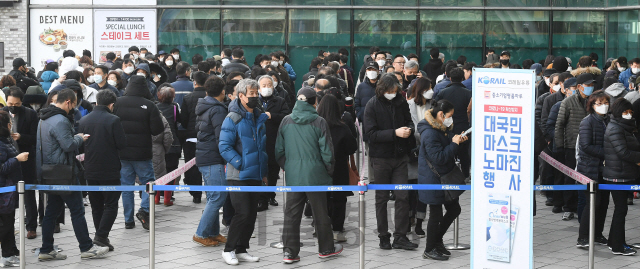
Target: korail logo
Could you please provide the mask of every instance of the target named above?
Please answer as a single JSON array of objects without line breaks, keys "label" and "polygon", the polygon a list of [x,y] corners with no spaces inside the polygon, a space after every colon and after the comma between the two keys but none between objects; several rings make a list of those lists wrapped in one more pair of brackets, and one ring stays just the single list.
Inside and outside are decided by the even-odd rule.
[{"label": "korail logo", "polygon": [[239,191],[242,189],[239,187],[226,187],[226,191]]},{"label": "korail logo", "polygon": [[483,84],[488,84],[486,85],[493,84],[501,84],[506,85],[504,78],[491,78],[487,76],[483,76],[485,77],[480,77],[477,82]]},{"label": "korail logo", "polygon": [[190,190],[190,187],[177,186],[176,189],[176,191],[186,191]]},{"label": "korail logo", "polygon": [[396,185],[394,188],[394,189],[399,190],[412,190],[413,188],[413,186],[411,185]]},{"label": "korail logo", "polygon": [[331,186],[333,187],[328,187],[328,191],[341,191],[344,189],[341,187],[335,187]]},{"label": "korail logo", "polygon": [[631,190],[640,190],[640,185],[633,185],[632,187],[631,185]]},{"label": "korail logo", "polygon": [[449,185],[442,185],[442,189],[447,190],[460,190],[460,187],[459,186]]},{"label": "korail logo", "polygon": [[291,191],[291,188],[283,187],[279,187],[278,186],[277,191],[282,192]]}]

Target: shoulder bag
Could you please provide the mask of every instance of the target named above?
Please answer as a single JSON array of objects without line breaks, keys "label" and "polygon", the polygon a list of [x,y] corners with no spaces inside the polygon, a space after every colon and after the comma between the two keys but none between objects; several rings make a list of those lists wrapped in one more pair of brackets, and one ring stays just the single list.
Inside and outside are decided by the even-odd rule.
[{"label": "shoulder bag", "polygon": [[[427,158],[425,158],[428,165],[435,175],[440,178],[441,184],[446,185],[466,185],[464,173],[463,175],[462,171],[458,167],[454,165],[454,169],[450,172],[442,176],[435,169]],[[448,202],[454,201],[456,199],[465,191],[461,190],[452,190],[446,189],[442,191],[444,191],[445,197],[445,201]]]},{"label": "shoulder bag", "polygon": [[[42,143],[44,142],[42,138],[41,125],[40,123],[40,153],[42,162],[41,169],[41,185],[75,185],[74,170],[74,160],[70,161],[71,164],[45,164],[44,161]],[[71,191],[44,191],[44,192],[57,195],[67,195],[71,194]],[[68,159],[69,158],[68,153],[65,153],[65,157]]]}]

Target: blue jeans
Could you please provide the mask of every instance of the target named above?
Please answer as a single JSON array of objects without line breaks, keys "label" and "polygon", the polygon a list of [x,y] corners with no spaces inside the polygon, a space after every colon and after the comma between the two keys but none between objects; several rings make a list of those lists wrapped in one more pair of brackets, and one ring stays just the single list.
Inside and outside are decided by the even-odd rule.
[{"label": "blue jeans", "polygon": [[[214,237],[219,235],[220,226],[219,221],[219,209],[222,207],[226,200],[227,194],[226,192],[206,191],[207,202],[195,235],[200,238]],[[202,175],[205,186],[226,186],[227,184],[224,165],[212,165],[208,166],[197,167]]]},{"label": "blue jeans", "polygon": [[[122,186],[131,186],[135,185],[136,174],[138,177],[141,185],[145,185],[149,182],[155,180],[155,177],[153,167],[152,160],[142,161],[131,161],[121,160],[122,167],[120,172],[121,176],[120,180]],[[125,219],[125,223],[134,223],[134,214],[133,212],[135,207],[133,191],[124,191],[122,194],[122,199]],[[149,196],[147,192],[142,192],[141,199],[141,207],[139,211],[149,212]]]},{"label": "blue jeans", "polygon": [[85,216],[85,211],[83,203],[82,192],[75,191],[70,194],[62,196],[48,193],[47,197],[48,197],[46,209],[44,217],[42,221],[42,246],[40,252],[43,253],[48,253],[53,250],[54,240],[53,233],[54,235],[55,221],[63,209],[65,203],[69,209],[75,235],[79,244],[79,248],[81,252],[88,251],[93,245],[92,239],[90,237]]}]

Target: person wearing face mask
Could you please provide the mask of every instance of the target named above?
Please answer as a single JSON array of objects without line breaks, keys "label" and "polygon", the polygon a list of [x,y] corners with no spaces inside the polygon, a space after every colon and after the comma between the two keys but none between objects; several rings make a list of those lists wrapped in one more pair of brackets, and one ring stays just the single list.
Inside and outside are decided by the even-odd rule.
[{"label": "person wearing face mask", "polygon": [[[599,183],[603,183],[604,155],[604,144],[606,128],[609,121],[609,96],[601,91],[595,91],[589,98],[587,104],[587,110],[590,114],[580,122],[578,143],[579,145],[576,171]],[[607,239],[602,235],[606,218],[610,192],[606,190],[597,190],[596,195],[595,204],[596,210],[595,242],[603,245],[608,243]],[[580,218],[579,234],[576,246],[580,248],[588,248],[590,205],[590,199],[586,199],[586,203]]]},{"label": "person wearing face mask", "polygon": [[[454,133],[461,133],[470,128],[470,121],[467,112],[467,108],[471,100],[472,94],[470,90],[468,89],[461,83],[464,77],[464,73],[461,68],[456,67],[449,72],[451,83],[434,97],[434,101],[447,100],[453,104],[456,112],[453,115],[454,127],[453,129]],[[471,156],[470,155],[470,143],[460,145],[460,150],[458,151],[457,156],[459,158],[463,174],[468,178],[470,177]]]},{"label": "person wearing face mask", "polygon": [[556,69],[552,68],[548,68],[543,71],[542,78],[542,80],[537,84],[536,89],[536,96],[538,97],[546,93],[550,92],[551,88],[550,86],[552,81],[551,82],[550,77],[552,74],[559,73]]},{"label": "person wearing face mask", "polygon": [[[229,113],[221,126],[219,147],[220,153],[227,163],[227,185],[232,186],[259,186],[267,183],[268,165],[268,156],[266,150],[266,130],[265,123],[270,117],[261,110],[259,95],[260,85],[255,80],[243,79],[238,83],[236,92],[237,98],[229,104]],[[257,213],[257,205],[260,194],[253,192],[230,192],[229,194],[235,213],[230,223],[227,240],[222,256],[226,264],[235,265],[241,262],[258,262],[260,258],[248,254],[249,242],[254,229]]]},{"label": "person wearing face mask", "polygon": [[[276,161],[275,154],[275,146],[278,129],[283,118],[291,113],[291,111],[285,99],[276,95],[273,78],[268,75],[258,77],[257,81],[260,86],[260,96],[261,106],[269,118],[265,123],[266,128],[267,154],[269,158],[267,179],[269,186],[275,186],[279,177],[280,167]],[[278,202],[276,200],[276,193],[272,192],[268,193],[264,192],[260,194],[260,198],[258,201],[258,211],[263,211],[267,209],[269,205],[274,206],[278,206]]]},{"label": "person wearing face mask", "polygon": [[176,63],[181,61],[180,58],[180,50],[176,48],[174,48],[170,50],[169,55],[172,55],[173,58]]},{"label": "person wearing face mask", "polygon": [[375,62],[377,63],[380,74],[382,72],[384,68],[387,64],[386,57],[386,52],[382,51],[378,51],[375,55]]},{"label": "person wearing face mask", "polygon": [[[377,84],[374,97],[366,104],[364,115],[363,132],[363,140],[369,143],[368,149],[376,184],[408,184],[408,163],[410,151],[415,147],[415,140],[413,136],[415,129],[407,103],[404,97],[400,94],[401,86],[399,82],[393,74],[383,74]],[[406,236],[410,227],[408,191],[404,190],[394,191],[395,197],[395,228],[393,245],[390,240],[391,236],[388,227],[387,203],[389,199],[389,191],[376,191],[376,214],[378,235],[381,249],[389,249],[393,248],[411,250],[419,246],[411,242]]]},{"label": "person wearing face mask", "polygon": [[167,81],[168,83],[172,83],[176,81],[177,79],[177,65],[175,60],[172,55],[166,55],[161,62],[161,65],[165,70],[167,74]]},{"label": "person wearing face mask", "polygon": [[[612,117],[610,122],[607,126],[604,136],[604,155],[603,182],[610,184],[633,184],[640,172],[638,165],[640,165],[640,144],[634,135],[636,129],[632,104],[623,98],[619,98],[610,108]],[[634,255],[637,251],[626,244],[625,231],[625,225],[628,208],[627,200],[629,192],[622,190],[612,190],[610,192],[614,205],[614,210],[609,233],[608,245],[614,255]]]},{"label": "person wearing face mask", "polygon": [[149,65],[146,63],[142,63],[137,66],[137,67],[135,71],[135,75],[144,77],[147,82],[147,86],[150,92],[153,101],[157,101],[157,89],[155,85],[152,81],[151,73]]},{"label": "person wearing face mask", "polygon": [[[405,92],[409,89],[411,88],[413,82],[414,83],[417,77],[418,78],[426,77],[426,74],[424,74],[419,70],[419,66],[418,62],[414,61],[409,61],[404,64],[403,63],[402,76],[402,81],[403,89]],[[398,61],[402,58],[397,57],[394,61]]]},{"label": "person wearing face mask", "polygon": [[113,92],[118,98],[120,95],[120,91],[110,84],[107,79],[108,75],[108,67],[101,65],[96,67],[93,77],[94,83],[89,85],[86,90],[83,90],[83,95],[85,100],[89,101],[90,103],[95,104],[96,102],[96,96],[99,90],[109,90]]},{"label": "person wearing face mask", "polygon": [[[554,145],[558,152],[564,152],[564,164],[570,167],[576,167],[575,149],[580,123],[587,114],[586,107],[587,97],[593,93],[594,83],[593,75],[589,73],[584,73],[576,78],[577,86],[577,92],[563,100],[560,106],[557,119],[555,126],[554,141]],[[562,219],[567,221],[573,219],[577,211],[577,206],[578,200],[576,191],[562,191],[564,204],[562,209],[564,213]],[[576,182],[570,177],[565,175],[564,185],[574,184]],[[554,197],[554,203],[560,203]]]},{"label": "person wearing face mask", "polygon": [[[432,108],[433,98],[433,91],[431,88],[431,82],[425,77],[417,79],[413,85],[408,98],[407,98],[412,120],[415,126],[418,126],[419,122],[423,120],[426,112]],[[415,226],[415,233],[420,237],[424,237],[425,233],[422,227],[422,223],[426,216],[426,205],[418,200],[416,197],[417,192],[411,190],[410,195],[410,199],[412,210],[411,212],[416,219]],[[408,174],[409,182],[413,184],[417,183],[418,175],[418,160],[408,163]],[[415,137],[418,148],[420,145],[420,133],[416,131]]]},{"label": "person wearing face mask", "polygon": [[541,80],[542,82],[542,65],[538,63],[533,63],[530,68],[531,70],[535,70],[536,76],[536,86]]},{"label": "person wearing face mask", "polygon": [[136,75],[135,70],[135,66],[133,62],[129,59],[124,59],[123,62],[122,66],[123,70],[122,74],[123,88],[126,88],[126,86],[131,76]]},{"label": "person wearing face mask", "polygon": [[[440,100],[429,110],[424,115],[425,119],[421,120],[418,126],[421,139],[419,154],[419,171],[418,184],[443,184],[437,174],[444,175],[457,168],[455,162],[455,155],[461,151],[460,145],[468,140],[468,136],[461,136],[452,130],[455,126],[454,119],[455,105],[446,100]],[[444,247],[443,237],[454,220],[459,216],[461,209],[458,198],[450,202],[445,202],[444,191],[422,190],[418,192],[420,202],[429,205],[430,214],[427,226],[427,242],[422,258],[443,261],[448,260],[451,253]],[[447,213],[443,215],[443,205]],[[436,171],[432,171],[431,165]]]},{"label": "person wearing face mask", "polygon": [[510,63],[510,52],[508,51],[502,51],[500,55],[500,61],[499,59],[500,65],[496,68],[507,69],[511,69],[512,67]]},{"label": "person wearing face mask", "polygon": [[137,66],[140,62],[140,57],[139,59],[140,53],[140,51],[138,47],[137,46],[133,46],[128,49],[128,53],[130,56],[130,58]]},{"label": "person wearing face mask", "polygon": [[355,93],[354,104],[356,115],[360,123],[363,123],[364,113],[365,107],[370,99],[375,96],[375,90],[379,75],[379,69],[378,64],[374,61],[369,61],[365,70],[366,75],[363,82],[364,83],[360,83],[357,88]]},{"label": "person wearing face mask", "polygon": [[[617,69],[621,72],[619,76],[619,81],[624,84],[625,88],[629,89],[629,78],[633,76],[634,75],[636,75],[640,74],[640,58],[633,58],[629,63],[629,68],[623,69],[621,68]],[[618,62],[618,64],[622,66],[622,67],[625,65],[620,63],[621,61],[619,57]]]},{"label": "person wearing face mask", "polygon": [[282,81],[280,81],[280,76],[277,72],[273,71],[268,71],[267,75],[271,76],[274,82],[273,89],[274,93],[272,94],[278,96],[284,99],[287,104],[290,108],[294,106],[295,104],[295,94],[292,89],[291,91],[287,90],[287,89]]},{"label": "person wearing face mask", "polygon": [[[35,148],[39,118],[35,111],[27,107],[23,106],[24,93],[16,86],[11,86],[7,92],[6,99],[8,105],[1,109],[11,114],[12,127],[11,129],[11,137],[20,152],[30,154],[32,158],[21,164],[22,172],[22,179],[27,184],[36,184]],[[32,239],[36,238],[38,225],[37,220],[38,214],[35,195],[35,191],[25,191],[25,198],[27,238]]]},{"label": "person wearing face mask", "polygon": [[17,86],[21,88],[24,93],[29,86],[34,86],[39,85],[35,76],[35,74],[31,73],[27,67],[27,63],[21,58],[15,58],[13,61],[13,70],[8,74],[15,79]]}]

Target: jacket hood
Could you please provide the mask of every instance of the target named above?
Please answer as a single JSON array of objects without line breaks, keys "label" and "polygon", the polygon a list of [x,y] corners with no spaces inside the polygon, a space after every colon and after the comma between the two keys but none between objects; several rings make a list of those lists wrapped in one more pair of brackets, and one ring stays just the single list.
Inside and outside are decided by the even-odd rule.
[{"label": "jacket hood", "polygon": [[611,117],[610,124],[614,124],[618,125],[626,131],[633,133],[636,129],[635,119],[627,120],[627,119]]},{"label": "jacket hood", "polygon": [[297,124],[307,124],[313,122],[318,116],[316,109],[311,105],[305,101],[297,100],[291,114],[291,119]]},{"label": "jacket hood", "polygon": [[624,84],[618,82],[611,85],[605,89],[605,92],[610,95],[614,97],[616,97],[620,95],[621,93],[625,91],[625,89]]},{"label": "jacket hood", "polygon": [[48,70],[44,72],[43,72],[41,76],[42,80],[45,82],[52,82],[57,79],[59,78],[59,76],[56,72]]},{"label": "jacket hood", "polygon": [[59,73],[61,74],[65,74],[70,71],[75,70],[82,72],[82,70],[79,66],[78,60],[76,58],[72,57],[67,57],[62,60],[62,61],[59,67]]},{"label": "jacket hood", "polygon": [[422,132],[429,128],[437,130],[445,133],[448,131],[452,130],[454,125],[453,124],[447,128],[442,124],[436,121],[436,119],[432,116],[431,111],[434,109],[430,109],[425,112],[425,120],[420,122],[419,123],[417,129],[418,127],[418,132],[422,134]]},{"label": "jacket hood", "polygon": [[146,71],[148,76],[152,75],[151,74],[149,66],[147,63],[139,63],[134,72],[137,72],[138,70],[142,70]]},{"label": "jacket hood", "polygon": [[208,96],[204,97],[206,98],[202,98],[198,99],[197,105],[195,109],[196,116],[200,116],[210,109],[216,106],[220,106],[226,109],[228,107],[216,99],[212,97]]},{"label": "jacket hood", "polygon": [[437,69],[441,67],[444,63],[438,58],[434,59],[431,59],[427,62],[431,65]]},{"label": "jacket hood", "polygon": [[568,69],[569,65],[567,60],[566,57],[562,56],[556,56],[558,57],[554,58],[552,66],[555,69],[560,73],[564,72]]},{"label": "jacket hood", "polygon": [[39,118],[42,120],[47,120],[47,119],[59,114],[60,115],[62,115],[67,118],[69,117],[69,114],[60,108],[57,107],[53,105],[51,105],[47,107],[40,110]]},{"label": "jacket hood", "polygon": [[147,99],[151,100],[152,98],[150,91],[148,87],[147,81],[144,77],[136,75],[132,75],[126,87],[124,95],[127,96],[136,96],[143,97]]},{"label": "jacket hood", "polygon": [[579,68],[575,69],[570,72],[574,77],[577,77],[579,75],[587,72],[593,74],[594,76],[598,76],[602,74],[601,70],[595,67],[589,67],[585,68]]}]

